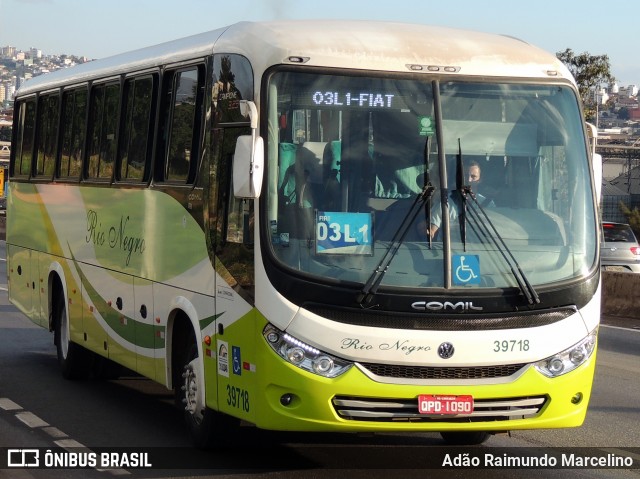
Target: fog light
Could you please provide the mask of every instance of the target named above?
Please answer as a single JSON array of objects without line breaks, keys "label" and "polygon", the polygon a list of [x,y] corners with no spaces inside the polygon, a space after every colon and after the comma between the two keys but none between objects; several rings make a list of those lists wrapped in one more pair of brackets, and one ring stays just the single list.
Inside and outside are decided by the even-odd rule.
[{"label": "fog light", "polygon": [[284,406],[289,406],[293,400],[293,395],[289,393],[282,395],[280,399],[280,403]]},{"label": "fog light", "polygon": [[572,397],[571,401],[573,405],[574,404],[576,405],[578,404],[582,401],[583,397],[582,393],[577,393]]}]

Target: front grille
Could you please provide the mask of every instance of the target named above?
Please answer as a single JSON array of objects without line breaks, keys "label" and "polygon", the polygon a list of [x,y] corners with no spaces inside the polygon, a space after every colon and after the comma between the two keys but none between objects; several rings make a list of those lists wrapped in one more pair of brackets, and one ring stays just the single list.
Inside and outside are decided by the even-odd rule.
[{"label": "front grille", "polygon": [[526,364],[494,365],[489,366],[467,367],[442,367],[410,366],[370,363],[357,363],[363,368],[375,375],[380,377],[405,379],[450,380],[502,378],[511,376],[526,366]]},{"label": "front grille", "polygon": [[472,422],[491,422],[530,418],[539,414],[549,398],[544,396],[490,399],[478,399],[474,401],[474,409],[470,414],[448,415],[430,415],[418,413],[418,398],[404,399],[390,399],[337,396],[332,399],[333,406],[337,414],[343,419],[357,421],[392,422],[444,422],[449,423]]},{"label": "front grille", "polygon": [[347,324],[370,327],[417,330],[460,331],[477,331],[530,328],[543,326],[559,322],[576,313],[576,307],[567,307],[554,309],[505,313],[478,314],[470,313],[459,314],[391,312],[376,310],[367,310],[348,308],[337,308],[307,302],[303,307],[313,313],[333,321]]}]

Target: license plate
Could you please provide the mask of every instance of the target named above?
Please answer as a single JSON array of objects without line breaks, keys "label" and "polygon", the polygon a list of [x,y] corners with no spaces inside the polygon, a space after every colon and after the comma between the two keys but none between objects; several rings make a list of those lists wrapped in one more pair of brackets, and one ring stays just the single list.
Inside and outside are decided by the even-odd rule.
[{"label": "license plate", "polygon": [[424,414],[446,415],[469,414],[473,413],[474,403],[472,395],[443,396],[433,395],[418,395],[418,407],[419,413]]}]

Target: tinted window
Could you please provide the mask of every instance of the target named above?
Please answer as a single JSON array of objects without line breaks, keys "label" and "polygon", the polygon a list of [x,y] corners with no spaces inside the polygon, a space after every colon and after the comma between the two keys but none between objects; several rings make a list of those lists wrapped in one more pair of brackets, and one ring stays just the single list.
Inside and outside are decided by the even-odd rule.
[{"label": "tinted window", "polygon": [[629,225],[619,224],[603,223],[603,229],[605,241],[620,242],[636,242],[635,236]]},{"label": "tinted window", "polygon": [[44,96],[39,99],[38,118],[38,132],[36,164],[36,175],[48,177],[52,177],[55,165],[55,156],[58,128],[59,104],[59,95],[52,95]]},{"label": "tinted window", "polygon": [[82,157],[85,133],[85,127],[87,107],[87,93],[86,89],[77,89],[75,90],[65,91],[63,95],[63,109],[61,126],[63,135],[62,141],[60,167],[58,173],[60,177],[69,177],[76,178],[80,176],[82,161]]},{"label": "tinted window", "polygon": [[111,179],[113,166],[116,154],[116,134],[118,122],[118,107],[120,95],[120,84],[109,84],[96,86],[92,90],[89,114],[89,159],[87,167],[87,178]]},{"label": "tinted window", "polygon": [[19,109],[19,114],[17,138],[17,146],[18,150],[15,156],[15,161],[14,174],[24,176],[29,176],[31,169],[31,164],[33,152],[33,147],[35,127],[35,120],[36,106],[35,99],[30,99],[20,104]]},{"label": "tinted window", "polygon": [[204,87],[204,67],[195,67],[177,71],[170,71],[166,74],[160,134],[158,151],[164,154],[162,168],[164,175],[160,174],[158,179],[181,183],[187,183],[193,181],[198,155],[197,151],[200,140],[202,102]]},{"label": "tinted window", "polygon": [[213,99],[217,112],[217,121],[223,123],[248,121],[248,118],[242,116],[240,112],[239,100],[253,100],[253,74],[251,65],[247,59],[239,55],[231,54],[218,54],[214,56],[213,77]]},{"label": "tinted window", "polygon": [[146,166],[150,150],[150,133],[153,124],[154,80],[152,76],[128,79],[125,83],[124,96],[124,108],[123,112],[125,116],[120,147],[120,179],[143,180],[145,176]]}]

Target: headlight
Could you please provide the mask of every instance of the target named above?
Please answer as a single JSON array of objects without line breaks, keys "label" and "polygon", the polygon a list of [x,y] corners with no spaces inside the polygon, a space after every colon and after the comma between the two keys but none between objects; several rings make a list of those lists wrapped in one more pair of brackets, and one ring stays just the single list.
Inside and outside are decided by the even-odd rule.
[{"label": "headlight", "polygon": [[596,344],[597,330],[595,330],[578,343],[568,349],[553,356],[538,362],[534,364],[535,368],[547,377],[556,377],[567,373],[575,369],[588,360],[594,351]]},{"label": "headlight", "polygon": [[268,324],[263,331],[263,335],[267,342],[276,353],[288,362],[304,370],[329,378],[334,378],[348,370],[352,365],[352,363],[323,352]]}]

